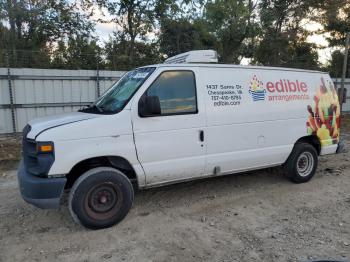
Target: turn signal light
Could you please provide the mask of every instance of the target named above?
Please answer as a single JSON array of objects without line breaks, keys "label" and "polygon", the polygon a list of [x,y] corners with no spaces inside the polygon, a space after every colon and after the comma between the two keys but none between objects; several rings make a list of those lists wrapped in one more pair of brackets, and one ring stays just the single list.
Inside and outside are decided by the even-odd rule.
[{"label": "turn signal light", "polygon": [[40,145],[39,148],[39,152],[47,153],[48,152],[52,152],[53,150],[53,146],[51,145]]}]

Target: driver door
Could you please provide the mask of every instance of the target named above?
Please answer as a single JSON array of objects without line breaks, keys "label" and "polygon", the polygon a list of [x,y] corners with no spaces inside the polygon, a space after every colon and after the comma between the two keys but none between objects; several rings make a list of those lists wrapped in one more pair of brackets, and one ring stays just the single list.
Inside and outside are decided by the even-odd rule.
[{"label": "driver door", "polygon": [[[166,183],[174,181],[184,180],[203,175],[205,171],[205,161],[206,147],[204,138],[205,114],[201,96],[198,95],[195,78],[195,72],[188,70],[180,70],[171,70],[161,71],[156,78],[149,86],[139,93],[137,98],[133,101],[132,112],[135,142],[138,158],[146,174],[146,185],[152,185]],[[141,117],[138,113],[138,104],[139,100],[142,95],[151,96],[157,96],[160,102],[161,114],[147,117]]]}]

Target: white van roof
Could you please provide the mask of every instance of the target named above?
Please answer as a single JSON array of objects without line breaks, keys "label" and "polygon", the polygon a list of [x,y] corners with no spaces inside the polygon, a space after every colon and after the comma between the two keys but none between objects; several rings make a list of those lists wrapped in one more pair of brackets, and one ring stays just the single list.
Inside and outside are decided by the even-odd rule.
[{"label": "white van roof", "polygon": [[191,68],[196,67],[222,68],[239,68],[261,70],[268,70],[287,71],[302,72],[317,73],[328,74],[328,73],[319,71],[298,69],[292,68],[271,67],[259,66],[247,66],[227,64],[218,64],[218,53],[214,50],[195,50],[180,54],[169,58],[164,61],[164,64],[153,65],[153,67],[187,67]]},{"label": "white van roof", "polygon": [[[309,70],[292,68],[276,67],[261,66],[241,65],[223,64],[201,63],[183,63],[179,64],[177,63],[175,64],[158,64],[143,66],[146,67],[155,67],[159,68],[168,67],[178,67],[185,68],[183,67],[192,68],[204,67],[211,68],[238,68],[243,69],[241,68],[252,70],[265,70],[284,71],[305,72],[311,73],[315,73],[328,74],[328,72],[324,72],[315,70]],[[139,67],[142,68],[144,67]]]}]

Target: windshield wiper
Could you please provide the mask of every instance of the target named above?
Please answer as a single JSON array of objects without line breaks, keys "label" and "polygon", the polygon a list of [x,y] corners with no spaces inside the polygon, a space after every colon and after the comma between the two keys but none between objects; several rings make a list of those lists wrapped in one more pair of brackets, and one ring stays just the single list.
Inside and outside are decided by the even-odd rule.
[{"label": "windshield wiper", "polygon": [[98,113],[102,113],[103,111],[103,109],[102,109],[95,104],[91,104],[93,105],[90,105],[85,108],[78,110],[80,112],[92,113],[92,112],[97,110]]},{"label": "windshield wiper", "polygon": [[117,110],[112,111],[110,110],[106,110],[104,106],[100,106],[99,105],[98,110],[101,110],[99,111],[107,114],[110,114],[115,113],[121,111],[119,109]]},{"label": "windshield wiper", "polygon": [[103,109],[99,107],[95,104],[94,104],[90,107],[93,108],[97,109],[98,112],[102,113],[103,111]]}]

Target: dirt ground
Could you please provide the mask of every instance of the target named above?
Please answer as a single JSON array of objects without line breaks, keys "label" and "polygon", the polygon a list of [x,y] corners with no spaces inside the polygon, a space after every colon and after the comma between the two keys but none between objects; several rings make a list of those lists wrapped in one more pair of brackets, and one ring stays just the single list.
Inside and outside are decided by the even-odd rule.
[{"label": "dirt ground", "polygon": [[[327,259],[350,260],[350,152],[320,158],[317,174],[309,183],[297,185],[289,182],[281,174],[281,170],[277,168],[186,183],[155,189],[136,192],[135,201],[132,209],[124,221],[118,225],[108,229],[96,231],[87,230],[73,223],[68,211],[65,198],[59,210],[41,210],[25,203],[19,195],[15,168],[19,154],[19,139],[7,138],[0,141],[0,197],[0,261],[168,261],[305,261],[319,259]],[[342,137],[350,150],[350,117],[343,122]]]}]

